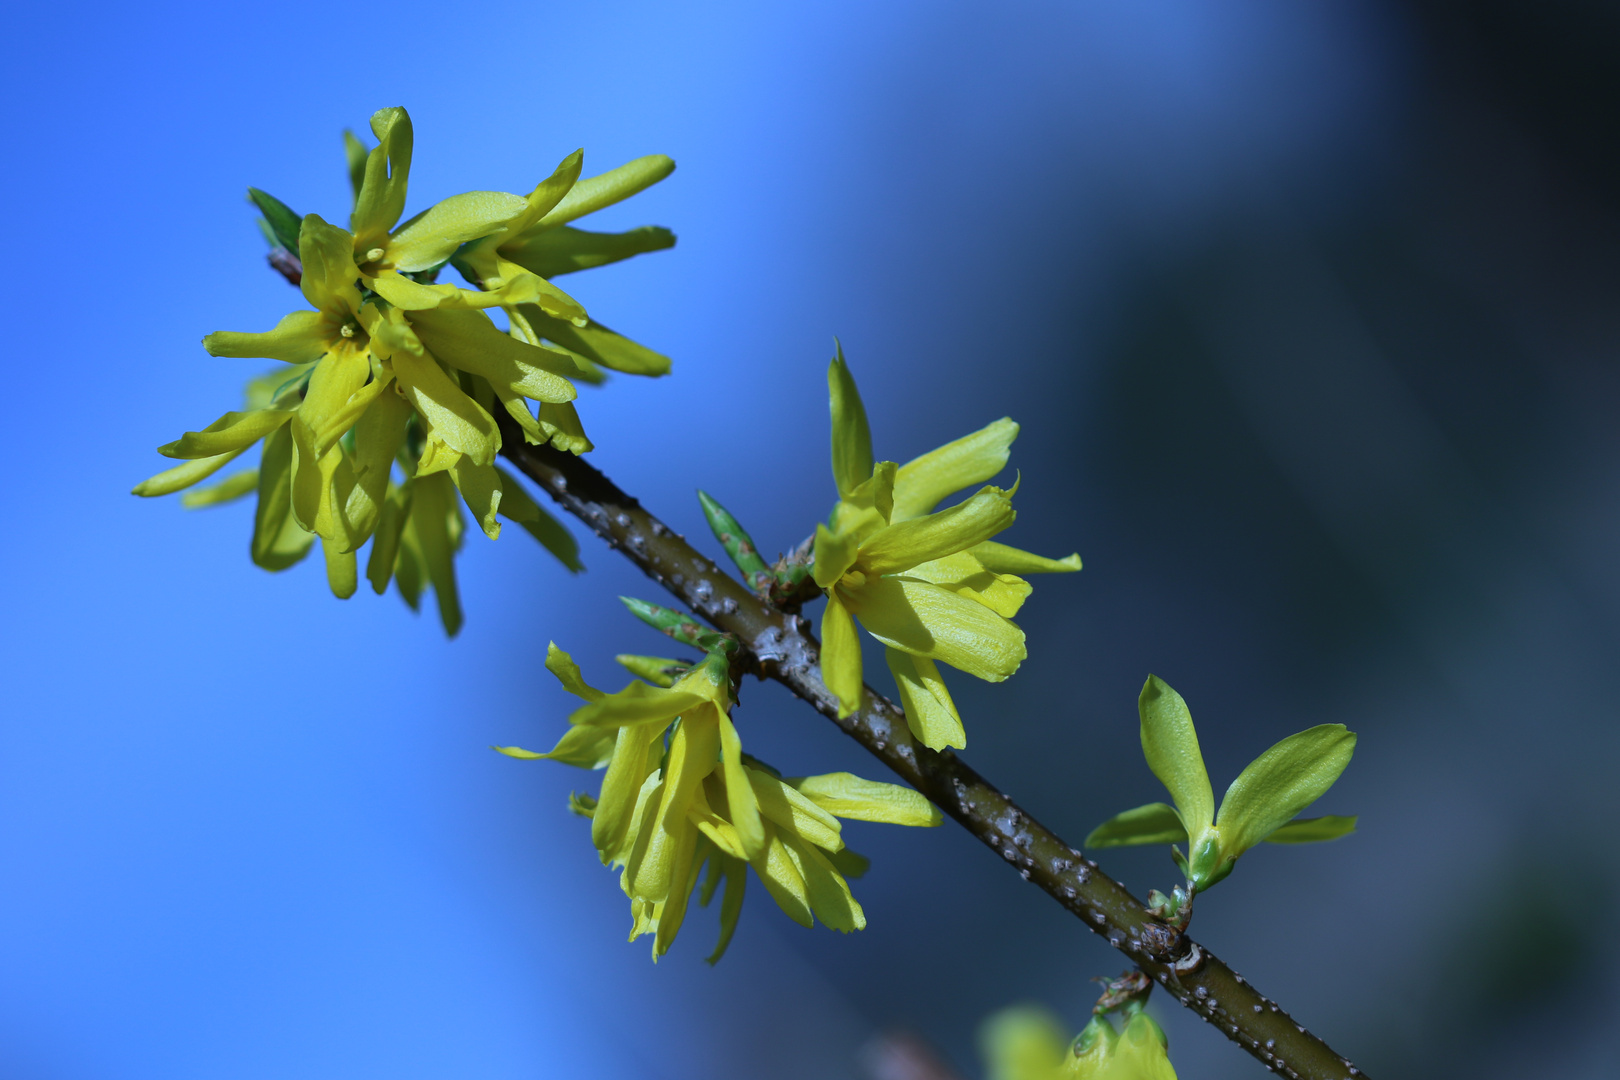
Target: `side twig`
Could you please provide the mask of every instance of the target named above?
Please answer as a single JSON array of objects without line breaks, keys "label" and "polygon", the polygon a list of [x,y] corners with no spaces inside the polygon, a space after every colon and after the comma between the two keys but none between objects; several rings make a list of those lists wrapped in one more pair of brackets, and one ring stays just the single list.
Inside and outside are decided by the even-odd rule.
[{"label": "side twig", "polygon": [[736,635],[757,673],[779,682],[822,713],[1016,869],[1111,944],[1172,995],[1276,1073],[1297,1080],[1351,1080],[1365,1075],[1189,936],[1154,918],[1141,902],[951,752],[934,752],[913,741],[900,707],[867,687],[862,707],[848,718],[838,719],[836,701],[819,678],[818,645],[805,619],[767,604],[690,545],[588,463],[550,447],[526,445],[520,432],[503,417],[503,455],[618,551],[718,629]]}]

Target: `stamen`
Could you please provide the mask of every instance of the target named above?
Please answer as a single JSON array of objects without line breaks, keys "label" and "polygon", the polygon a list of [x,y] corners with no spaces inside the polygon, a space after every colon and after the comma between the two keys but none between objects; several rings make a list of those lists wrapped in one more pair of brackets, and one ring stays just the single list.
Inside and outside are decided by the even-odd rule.
[{"label": "stamen", "polygon": [[382,258],[385,253],[385,249],[381,248],[374,248],[367,251],[364,257],[366,262],[373,262]]}]

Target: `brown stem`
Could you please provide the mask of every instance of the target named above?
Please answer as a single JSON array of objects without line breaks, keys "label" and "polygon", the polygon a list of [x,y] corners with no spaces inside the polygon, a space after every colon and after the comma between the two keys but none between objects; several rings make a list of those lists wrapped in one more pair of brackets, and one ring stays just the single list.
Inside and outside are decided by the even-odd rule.
[{"label": "brown stem", "polygon": [[844,719],[837,716],[837,702],[820,680],[817,643],[806,620],[767,604],[663,524],[592,466],[570,454],[525,443],[520,432],[503,417],[503,455],[652,578],[721,630],[736,635],[760,675],[779,681],[837,725],[1035,884],[1125,955],[1169,993],[1277,1073],[1298,1080],[1347,1080],[1365,1075],[1188,936],[1154,918],[1135,897],[950,752],[933,752],[913,740],[900,707],[867,687],[862,708]]}]

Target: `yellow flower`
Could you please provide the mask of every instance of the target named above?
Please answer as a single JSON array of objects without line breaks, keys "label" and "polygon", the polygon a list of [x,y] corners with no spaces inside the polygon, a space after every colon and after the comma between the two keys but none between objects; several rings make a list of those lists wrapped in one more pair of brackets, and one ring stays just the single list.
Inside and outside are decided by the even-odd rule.
[{"label": "yellow flower", "polygon": [[1130,1011],[1120,1032],[1104,1016],[1095,1016],[1068,1046],[1058,1022],[1042,1009],[1024,1006],[1006,1009],[989,1018],[981,1032],[981,1050],[987,1066],[987,1080],[1176,1080],[1167,1053],[1167,1040],[1161,1028],[1145,1012]]},{"label": "yellow flower", "polygon": [[[613,695],[587,685],[570,656],[551,645],[546,663],[567,689],[588,702],[570,717],[571,728],[549,753],[539,754],[514,747],[496,748],[517,758],[548,758],[581,767],[606,769],[599,795],[592,802],[576,799],[573,805],[592,821],[592,839],[604,864],[622,867],[621,885],[632,904],[632,938],[652,933],[654,959],[668,951],[684,919],[689,900],[708,866],[699,901],[706,907],[722,879],[726,884],[720,912],[722,936],[711,963],[725,951],[739,915],[749,865],[787,915],[809,927],[816,919],[843,932],[864,928],[865,918],[846,881],[864,871],[865,861],[844,849],[838,817],[925,826],[938,825],[941,816],[920,794],[908,788],[866,781],[845,773],[786,779],[743,753],[728,711],[734,705],[726,658],[718,653],[659,686],[637,681]],[[680,667],[677,661],[623,656],[627,667],[650,675]]]},{"label": "yellow flower", "polygon": [[[312,309],[292,312],[266,333],[214,332],[203,343],[214,356],[270,358],[294,365],[269,394],[252,390],[253,404],[159,449],[185,462],[136,486],[135,494],[160,496],[196,484],[263,439],[261,468],[187,497],[189,506],[215,505],[257,490],[259,501],[252,552],[256,564],[280,570],[304,557],[316,535],[322,540],[331,588],[341,598],[354,592],[358,566],[355,552],[376,531],[387,498],[409,507],[409,490],[442,473],[431,489],[458,491],[486,536],[498,537],[501,516],[519,522],[575,570],[577,555],[568,533],[493,464],[502,440],[493,413],[498,404],[523,428],[526,438],[577,453],[592,449],[574,409],[574,379],[600,377],[592,362],[525,330],[523,311],[591,328],[583,308],[536,273],[502,261],[502,276],[474,291],[431,282],[456,251],[476,240],[499,241],[513,230],[542,231],[633,193],[669,172],[640,168],[578,183],[577,152],[528,198],[497,192],[470,192],[444,200],[402,224],[414,137],[405,110],[390,107],[371,118],[379,144],[369,152],[349,137],[355,204],[348,231],[310,214],[302,219],[258,191],[260,206],[280,208],[276,234],[297,248],[303,272],[298,285]],[[451,558],[429,555],[419,534],[459,533],[461,514],[453,499],[419,530],[410,511],[400,511],[389,543],[374,547],[367,574],[381,593],[399,562],[402,593],[414,608],[424,581],[433,583],[446,628],[460,625]],[[483,310],[498,305],[513,313],[512,333],[500,331]],[[405,479],[393,482],[396,463]]]},{"label": "yellow flower", "polygon": [[833,465],[840,496],[829,525],[817,526],[813,575],[829,598],[822,622],[822,674],[845,716],[859,706],[863,675],[855,618],[883,644],[913,734],[933,749],[965,746],[965,731],[936,665],[941,662],[994,682],[1012,675],[1026,655],[1022,632],[1011,621],[1031,589],[1018,573],[1074,571],[1081,567],[1077,554],[1055,561],[997,543],[990,539],[1014,522],[1010,492],[988,485],[960,504],[938,513],[933,509],[950,494],[993,477],[1004,468],[1019,427],[1007,418],[902,465],[873,461],[865,411],[840,349],[828,374],[833,420]]}]

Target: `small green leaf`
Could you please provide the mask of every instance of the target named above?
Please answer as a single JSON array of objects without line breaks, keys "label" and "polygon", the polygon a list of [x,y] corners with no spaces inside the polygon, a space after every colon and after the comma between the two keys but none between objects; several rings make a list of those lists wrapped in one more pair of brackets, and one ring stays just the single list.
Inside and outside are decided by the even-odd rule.
[{"label": "small green leaf", "polygon": [[262,190],[250,187],[248,195],[264,216],[280,246],[293,254],[298,254],[302,218],[280,201]]},{"label": "small green leaf", "polygon": [[1215,822],[1215,807],[1212,790],[1202,757],[1190,712],[1181,696],[1156,676],[1150,675],[1139,696],[1140,732],[1141,744],[1149,767],[1170,792],[1187,832],[1195,839]]},{"label": "small green leaf", "polygon": [[1086,837],[1083,846],[1087,848],[1101,848],[1166,843],[1187,843],[1187,833],[1175,808],[1161,802],[1155,802],[1120,813],[1097,827]]},{"label": "small green leaf", "polygon": [[700,489],[697,493],[707,521],[712,531],[743,575],[745,581],[757,591],[768,586],[773,577],[769,568],[759,555],[755,544],[751,537],[735,518],[720,504],[705,492]]},{"label": "small green leaf", "polygon": [[832,434],[832,465],[835,482],[841,497],[853,491],[872,476],[873,458],[869,425],[858,389],[845,360],[840,343],[835,339],[836,356],[829,365],[828,376]]},{"label": "small green leaf", "polygon": [[621,602],[642,621],[681,642],[695,646],[707,652],[732,652],[737,645],[734,638],[707,629],[690,617],[677,611],[634,598],[620,596]]},{"label": "small green leaf", "polygon": [[1269,836],[1326,792],[1349,764],[1357,738],[1341,724],[1323,724],[1284,738],[1249,764],[1226,792],[1218,817],[1223,855],[1232,860]]},{"label": "small green leaf", "polygon": [[1330,815],[1315,818],[1297,819],[1284,824],[1265,838],[1265,843],[1292,844],[1323,842],[1337,839],[1355,832],[1358,816],[1336,816]]}]

